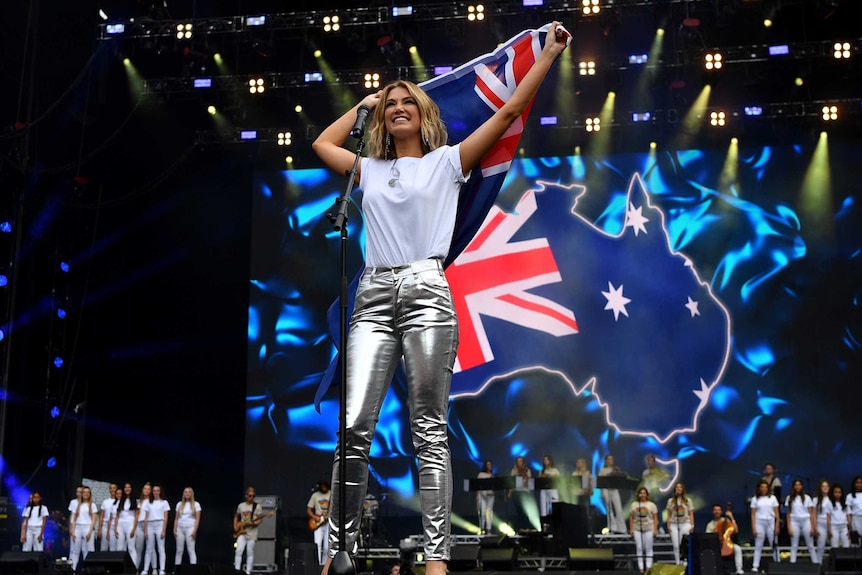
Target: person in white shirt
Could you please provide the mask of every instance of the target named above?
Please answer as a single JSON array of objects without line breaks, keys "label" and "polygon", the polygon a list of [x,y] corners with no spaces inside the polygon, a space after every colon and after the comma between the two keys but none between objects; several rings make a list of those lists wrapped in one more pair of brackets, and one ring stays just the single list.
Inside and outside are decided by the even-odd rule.
[{"label": "person in white shirt", "polygon": [[862,477],[858,476],[853,479],[853,486],[851,491],[846,497],[845,503],[847,510],[849,527],[851,532],[851,538],[856,545],[860,545],[860,534],[862,534]]},{"label": "person in white shirt", "polygon": [[692,500],[686,494],[684,483],[678,482],[674,488],[674,495],[668,500],[667,507],[667,522],[672,544],[675,561],[678,566],[681,561],[680,549],[682,538],[690,533],[694,527],[694,509]]},{"label": "person in white shirt", "polygon": [[329,526],[328,521],[331,495],[329,481],[325,479],[321,479],[317,485],[317,490],[313,492],[308,501],[306,511],[310,520],[309,526],[313,528],[313,538],[318,550],[318,560],[320,565],[324,564],[329,552]]},{"label": "person in white shirt", "polygon": [[571,497],[572,501],[579,505],[588,506],[593,493],[594,483],[591,470],[587,465],[585,457],[576,459],[576,465],[575,469],[572,473],[572,477],[576,477],[580,478],[580,482],[576,482],[571,491]]},{"label": "person in white shirt", "polygon": [[[539,507],[540,516],[544,518],[552,514],[552,504],[559,501],[559,494],[558,489],[550,488],[552,489],[541,489],[539,493],[540,502]],[[549,455],[543,455],[543,461],[542,468],[539,474],[540,478],[552,478],[559,477],[560,473],[558,469],[554,467],[553,458]]]},{"label": "person in white shirt", "polygon": [[145,553],[142,574],[146,575],[151,567],[158,568],[158,575],[165,575],[166,560],[165,541],[170,506],[168,502],[162,498],[162,487],[157,484],[152,487],[152,496],[147,513],[145,527],[147,538],[147,552]]},{"label": "person in white shirt", "polygon": [[195,500],[194,491],[191,487],[186,487],[183,491],[181,500],[177,503],[174,527],[173,531],[176,541],[175,567],[182,563],[184,549],[188,549],[189,564],[197,564],[196,547],[196,539],[201,517],[201,504]]},{"label": "person in white shirt", "polygon": [[812,535],[817,529],[813,499],[804,492],[804,486],[801,480],[797,479],[792,482],[790,492],[785,500],[787,529],[791,539],[791,550],[790,563],[796,563],[800,533],[804,538],[812,563],[819,564],[819,560],[813,540]]},{"label": "person in white shirt", "polygon": [[830,544],[832,549],[840,547],[847,548],[850,546],[850,536],[848,524],[848,517],[847,508],[845,504],[843,490],[842,486],[838,484],[833,484],[830,495],[831,509],[829,518],[830,536],[831,537]]},{"label": "person in white shirt", "polygon": [[138,519],[138,505],[137,501],[132,494],[134,489],[131,484],[125,483],[120,495],[117,506],[117,511],[114,517],[114,523],[113,527],[115,539],[115,551],[127,551],[131,559],[136,566],[139,565],[139,556],[135,547],[135,543]]},{"label": "person in white shirt", "polygon": [[145,548],[145,544],[148,539],[148,530],[147,521],[149,517],[150,504],[152,500],[152,485],[149,483],[145,483],[142,488],[140,498],[138,499],[137,522],[138,527],[135,532],[134,546],[138,559],[137,569],[141,567],[145,564],[151,564],[155,561],[150,557],[145,557],[145,554],[150,555],[153,550],[148,547]]},{"label": "person in white shirt", "polygon": [[[495,494],[494,490],[478,490],[476,494],[477,508],[479,519],[479,527],[482,533],[489,534],[493,532],[493,526]],[[491,460],[486,460],[483,465],[482,469],[477,476],[478,479],[490,479],[494,477],[493,464]]]},{"label": "person in white shirt", "polygon": [[70,532],[71,542],[71,566],[73,571],[77,569],[81,554],[86,558],[90,551],[88,543],[94,538],[94,529],[99,508],[92,502],[92,494],[89,487],[84,486],[81,491],[81,496],[77,501],[71,523],[72,528]]},{"label": "person in white shirt", "polygon": [[713,519],[706,526],[705,533],[715,533],[723,539],[722,545],[732,545],[735,570],[736,574],[739,575],[743,573],[743,558],[741,546],[733,540],[734,535],[738,535],[739,527],[732,512],[729,508],[725,511],[721,504],[714,504],[712,508]]},{"label": "person in white shirt", "polygon": [[755,495],[751,500],[750,506],[751,510],[751,517],[752,533],[755,538],[755,549],[754,553],[752,571],[757,572],[760,568],[760,564],[764,543],[767,538],[772,546],[776,545],[776,539],[780,532],[779,513],[779,503],[775,496],[770,493],[769,483],[765,480],[760,480],[757,485]]},{"label": "person in white shirt", "polygon": [[[626,533],[627,529],[624,515],[622,509],[622,505],[620,493],[618,489],[605,489],[602,489],[602,497],[606,507],[607,513],[608,527],[611,532],[618,533]],[[597,474],[601,477],[618,476],[623,478],[627,474],[619,467],[615,465],[614,455],[608,454],[604,460],[604,465]]]},{"label": "person in white shirt", "polygon": [[652,568],[654,555],[653,550],[653,543],[658,531],[659,523],[657,506],[649,500],[649,492],[644,486],[637,490],[636,500],[630,504],[630,530],[634,539],[639,570],[643,573]]},{"label": "person in white shirt", "polygon": [[116,543],[115,538],[111,532],[111,526],[113,518],[113,514],[116,509],[118,485],[111,482],[109,486],[109,497],[103,500],[100,508],[99,521],[99,525],[96,531],[99,535],[100,541],[100,551],[111,551],[115,550]]},{"label": "person in white shirt", "polygon": [[762,480],[766,481],[769,487],[769,493],[775,496],[777,500],[780,500],[782,492],[782,483],[780,479],[776,474],[776,470],[774,465],[770,463],[765,464],[763,474],[761,478]]},{"label": "person in white shirt", "polygon": [[814,502],[814,512],[816,524],[816,530],[814,534],[817,552],[817,556],[822,563],[824,556],[826,543],[830,536],[831,526],[831,522],[830,518],[833,507],[830,498],[830,485],[828,481],[824,479],[818,483],[817,490],[813,498]]},{"label": "person in white shirt", "polygon": [[69,512],[68,519],[68,528],[70,535],[73,531],[72,526],[73,518],[77,510],[77,506],[82,494],[84,485],[80,485],[76,487],[75,497],[71,499],[67,508]]},{"label": "person in white shirt", "polygon": [[245,501],[239,504],[236,509],[233,521],[233,526],[236,539],[236,546],[234,560],[235,571],[240,571],[243,552],[247,553],[245,574],[251,573],[254,561],[254,550],[258,534],[258,527],[263,520],[263,513],[261,507],[254,501],[255,491],[253,487],[248,487],[245,496]]},{"label": "person in white shirt", "polygon": [[44,544],[44,532],[49,512],[46,506],[42,504],[41,494],[37,492],[32,492],[29,498],[28,504],[24,509],[22,513],[23,523],[22,521],[21,536],[22,550],[26,552],[32,551],[37,552],[42,552]]}]

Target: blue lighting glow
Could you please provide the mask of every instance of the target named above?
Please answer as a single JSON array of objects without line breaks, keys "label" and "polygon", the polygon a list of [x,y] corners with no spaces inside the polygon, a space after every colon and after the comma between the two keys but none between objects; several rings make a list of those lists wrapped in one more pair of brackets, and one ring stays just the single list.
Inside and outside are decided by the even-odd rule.
[{"label": "blue lighting glow", "polygon": [[541,117],[540,118],[540,125],[544,126],[549,125],[556,125],[557,123],[557,117],[555,116],[543,116]]},{"label": "blue lighting glow", "polygon": [[63,308],[58,308],[57,313],[57,317],[61,319],[65,319],[67,315],[66,310]]},{"label": "blue lighting glow", "polygon": [[256,26],[261,26],[265,25],[266,21],[266,15],[261,15],[259,16],[251,16],[247,17],[246,22],[247,26],[251,27]]},{"label": "blue lighting glow", "polygon": [[305,83],[316,82],[323,82],[324,79],[322,73],[318,72],[313,72],[311,73],[305,73],[304,77]]},{"label": "blue lighting glow", "polygon": [[5,287],[8,283],[8,277],[4,274],[0,274],[0,287]]},{"label": "blue lighting glow", "polygon": [[57,461],[55,457],[50,457],[47,461],[47,467],[49,468],[53,468],[57,465]]},{"label": "blue lighting glow", "polygon": [[61,356],[56,356],[53,361],[54,366],[58,368],[62,367],[64,363],[64,361]]},{"label": "blue lighting glow", "polygon": [[644,112],[642,113],[632,113],[632,122],[648,122],[651,118],[651,112]]},{"label": "blue lighting glow", "polygon": [[62,272],[67,273],[69,272],[70,267],[68,262],[62,261],[64,262],[60,262],[59,267]]},{"label": "blue lighting glow", "polygon": [[413,6],[392,6],[392,16],[394,17],[412,15],[413,13]]},{"label": "blue lighting glow", "polygon": [[6,333],[5,332],[5,328],[0,328],[0,341],[4,340],[5,338]]},{"label": "blue lighting glow", "polygon": [[789,45],[775,45],[773,46],[769,46],[769,56],[789,55]]},{"label": "blue lighting glow", "polygon": [[434,66],[433,71],[435,76],[438,76],[449,73],[449,72],[453,71],[453,67],[451,66]]},{"label": "blue lighting glow", "polygon": [[55,419],[60,416],[60,411],[58,406],[53,406],[50,412],[51,417]]},{"label": "blue lighting glow", "polygon": [[10,233],[12,230],[12,226],[11,222],[7,221],[2,221],[4,222],[0,222],[0,232],[5,233]]},{"label": "blue lighting glow", "polygon": [[526,7],[530,7],[541,6],[543,5],[543,0],[523,0],[522,6]]},{"label": "blue lighting glow", "polygon": [[240,140],[253,140],[257,138],[257,130],[244,130],[240,132]]},{"label": "blue lighting glow", "polygon": [[763,112],[762,107],[756,106],[747,106],[743,109],[746,116],[761,116]]},{"label": "blue lighting glow", "polygon": [[645,64],[648,60],[648,54],[634,54],[629,56],[629,64]]},{"label": "blue lighting glow", "polygon": [[121,34],[125,32],[125,27],[124,23],[115,23],[113,24],[106,24],[106,30],[107,34],[112,35]]},{"label": "blue lighting glow", "polygon": [[212,78],[195,78],[193,82],[194,88],[212,88]]}]

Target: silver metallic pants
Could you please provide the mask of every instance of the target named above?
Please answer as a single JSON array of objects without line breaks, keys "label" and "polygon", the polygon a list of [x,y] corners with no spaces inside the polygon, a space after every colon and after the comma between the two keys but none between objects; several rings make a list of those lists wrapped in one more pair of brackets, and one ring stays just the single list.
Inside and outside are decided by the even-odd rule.
[{"label": "silver metallic pants", "polygon": [[[408,381],[408,401],[412,438],[418,462],[420,504],[424,531],[426,560],[449,560],[452,488],[451,468],[447,422],[448,399],[458,339],[457,321],[448,283],[440,260],[428,259],[397,267],[367,268],[359,281],[346,351],[347,371],[346,436],[338,441],[345,441],[346,455],[344,484],[346,503],[344,528],[347,552],[355,552],[363,501],[367,490],[369,453],[381,406],[397,365],[403,355]],[[341,469],[336,452],[333,468],[330,516],[330,557],[339,550],[339,499],[342,486]]]}]

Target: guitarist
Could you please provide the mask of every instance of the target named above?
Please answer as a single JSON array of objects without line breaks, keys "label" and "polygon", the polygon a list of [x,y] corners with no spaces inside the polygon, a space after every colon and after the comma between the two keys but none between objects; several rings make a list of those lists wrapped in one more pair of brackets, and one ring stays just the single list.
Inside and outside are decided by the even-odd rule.
[{"label": "guitarist", "polygon": [[313,536],[318,552],[318,560],[320,565],[324,564],[329,553],[329,526],[328,517],[330,502],[330,482],[326,479],[321,479],[317,484],[317,490],[313,492],[307,504],[307,514],[309,517],[309,527],[313,532]]},{"label": "guitarist", "polygon": [[233,522],[234,533],[236,538],[236,546],[234,566],[236,570],[240,572],[243,552],[246,551],[246,565],[245,574],[251,574],[254,558],[254,549],[258,533],[257,529],[263,519],[262,509],[255,500],[255,491],[253,487],[248,487],[245,493],[245,501],[237,506]]},{"label": "guitarist", "polygon": [[735,571],[737,575],[744,573],[742,551],[741,546],[732,541],[739,532],[738,525],[729,507],[725,513],[723,506],[719,504],[714,504],[712,508],[712,519],[707,525],[705,531],[708,533],[716,533],[720,538],[722,542],[722,556],[725,556],[725,550],[730,544],[732,547],[732,552],[734,560]]}]

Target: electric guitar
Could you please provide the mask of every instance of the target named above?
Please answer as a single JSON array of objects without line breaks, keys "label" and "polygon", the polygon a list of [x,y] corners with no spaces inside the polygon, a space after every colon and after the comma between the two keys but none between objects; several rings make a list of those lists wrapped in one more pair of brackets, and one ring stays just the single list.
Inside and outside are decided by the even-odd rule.
[{"label": "electric guitar", "polygon": [[317,521],[311,516],[308,521],[308,526],[311,532],[316,531],[319,527],[325,523],[328,517],[328,514],[323,514],[319,516],[321,520]]},{"label": "electric guitar", "polygon": [[[244,522],[240,524],[238,528],[234,531],[233,538],[236,539],[241,535],[246,534],[248,529],[256,527],[252,521],[250,522]],[[275,513],[274,509],[261,516],[261,522],[263,518],[273,516]]]}]

